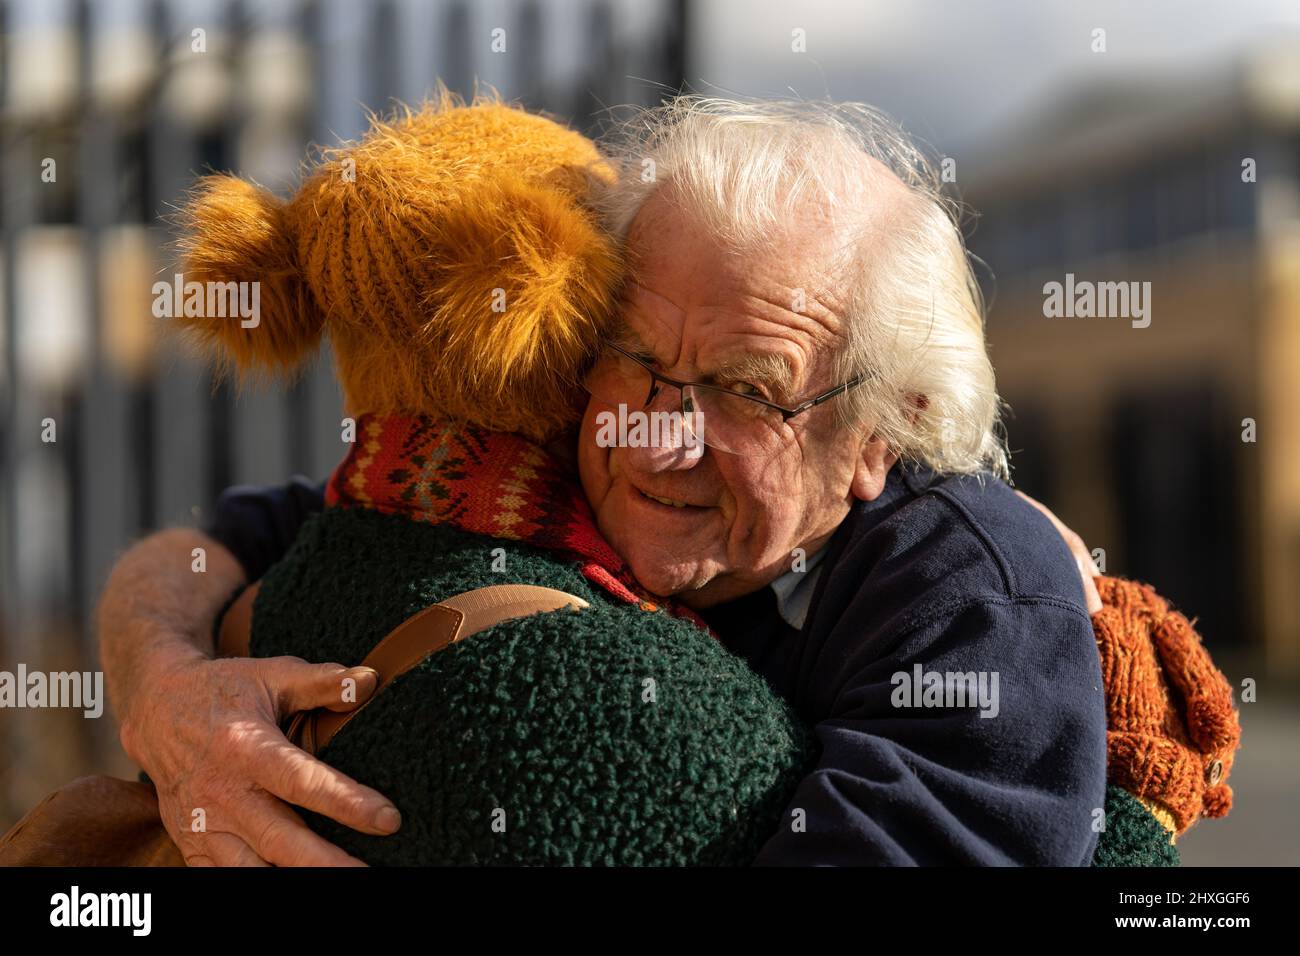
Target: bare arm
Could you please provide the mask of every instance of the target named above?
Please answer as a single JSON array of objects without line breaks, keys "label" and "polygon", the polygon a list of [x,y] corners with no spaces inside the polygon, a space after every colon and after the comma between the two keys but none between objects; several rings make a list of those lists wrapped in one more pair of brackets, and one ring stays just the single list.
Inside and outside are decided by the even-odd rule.
[{"label": "bare arm", "polygon": [[[288,804],[306,807],[368,834],[388,834],[399,828],[400,817],[390,801],[291,745],[279,730],[281,719],[297,710],[321,707],[347,711],[367,699],[375,687],[375,671],[332,664],[310,664],[295,657],[214,659],[211,632],[216,614],[245,577],[241,566],[222,545],[197,531],[173,528],[139,542],[120,558],[108,580],[98,611],[100,650],[112,705],[121,722],[122,746],[156,783],[163,823],[190,865],[339,865],[359,862],[310,831]],[[342,691],[344,678],[355,680],[356,702],[347,702]],[[205,550],[206,570],[193,571],[194,548]]]},{"label": "bare arm", "polygon": [[[243,569],[224,547],[196,530],[178,528],[159,532],[135,545],[116,563],[105,587],[98,610],[100,653],[111,704],[120,720],[124,720],[126,704],[135,699],[139,689],[149,683],[149,672],[187,661],[196,661],[214,657],[212,634],[215,618],[226,601],[245,580]],[[193,572],[191,555],[194,548],[203,548],[207,564],[205,572]]]}]

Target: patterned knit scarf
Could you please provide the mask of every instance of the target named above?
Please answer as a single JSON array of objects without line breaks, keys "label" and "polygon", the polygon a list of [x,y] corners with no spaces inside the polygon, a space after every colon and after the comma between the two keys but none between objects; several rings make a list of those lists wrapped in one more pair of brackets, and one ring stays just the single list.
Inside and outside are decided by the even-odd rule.
[{"label": "patterned knit scarf", "polygon": [[[536,548],[563,553],[579,560],[583,576],[615,597],[651,613],[661,608],[637,583],[629,568],[601,535],[575,475],[547,450],[517,435],[450,423],[426,416],[363,416],[357,421],[357,439],[326,485],[325,499],[327,507],[363,507],[435,524],[446,524],[466,532],[525,543]],[[695,613],[672,602],[664,602],[668,612],[708,628]]]}]

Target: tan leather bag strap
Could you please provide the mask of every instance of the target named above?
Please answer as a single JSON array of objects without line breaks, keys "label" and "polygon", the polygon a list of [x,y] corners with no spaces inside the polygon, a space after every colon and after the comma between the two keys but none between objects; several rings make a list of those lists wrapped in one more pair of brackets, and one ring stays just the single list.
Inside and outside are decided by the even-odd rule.
[{"label": "tan leather bag strap", "polygon": [[[563,591],[532,585],[511,584],[490,586],[458,594],[414,614],[383,638],[359,665],[372,668],[379,674],[377,687],[367,701],[349,712],[336,712],[325,709],[299,712],[291,718],[285,735],[308,753],[315,753],[383,691],[392,681],[434,653],[506,620],[567,608],[584,608],[589,605],[581,598]],[[228,610],[221,626],[217,650],[223,656],[247,656],[251,636],[252,606],[260,581],[246,589]]]}]

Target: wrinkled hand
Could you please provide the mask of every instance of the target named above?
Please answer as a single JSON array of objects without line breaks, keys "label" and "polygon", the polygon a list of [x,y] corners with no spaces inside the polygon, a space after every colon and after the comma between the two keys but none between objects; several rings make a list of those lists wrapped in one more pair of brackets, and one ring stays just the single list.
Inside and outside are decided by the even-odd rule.
[{"label": "wrinkled hand", "polygon": [[[310,664],[295,657],[210,659],[198,657],[164,666],[143,688],[132,711],[123,715],[121,738],[124,749],[148,774],[156,785],[163,824],[190,866],[304,866],[365,865],[312,832],[288,804],[307,808],[367,834],[387,835],[400,827],[400,815],[390,801],[292,745],[279,730],[281,719],[299,710],[323,707],[343,712],[355,708],[373,693],[378,675],[370,668],[345,668],[336,664]],[[344,703],[343,679],[354,678],[356,702]],[[203,809],[205,832],[193,832],[194,810]]]},{"label": "wrinkled hand", "polygon": [[1099,574],[1091,554],[1080,536],[1064,525],[1056,515],[1045,506],[1022,492],[1016,491],[1019,496],[1046,516],[1052,523],[1065,542],[1075,560],[1081,576],[1088,614],[1094,614],[1102,609],[1103,604],[1094,580]]}]

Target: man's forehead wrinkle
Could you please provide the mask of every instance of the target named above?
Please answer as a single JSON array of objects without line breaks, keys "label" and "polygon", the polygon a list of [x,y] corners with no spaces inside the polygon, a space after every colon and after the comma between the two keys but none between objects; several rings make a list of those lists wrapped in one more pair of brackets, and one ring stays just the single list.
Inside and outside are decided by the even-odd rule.
[{"label": "man's forehead wrinkle", "polygon": [[631,279],[628,284],[629,291],[633,298],[644,296],[652,300],[658,306],[678,312],[683,311],[682,307],[661,293],[646,285]]},{"label": "man's forehead wrinkle", "polygon": [[838,292],[835,283],[828,283],[824,285],[811,287],[807,291],[806,300],[807,306],[816,306],[829,317],[825,321],[806,308],[803,314],[807,315],[820,323],[837,335],[843,332],[846,315],[846,297]]},{"label": "man's forehead wrinkle", "polygon": [[828,312],[835,312],[838,260],[835,253],[826,254],[806,237],[791,236],[789,243],[771,242],[745,250],[733,250],[725,269],[709,279],[714,304],[743,309],[758,303],[763,313],[772,306],[788,314],[799,314],[814,318],[822,325],[827,323],[813,314],[814,310],[794,308],[800,298],[806,306],[820,306]]},{"label": "man's forehead wrinkle", "polygon": [[682,323],[672,323],[661,317],[645,311],[638,311],[636,328],[629,323],[625,323],[634,336],[634,343],[648,351],[670,368],[679,360],[683,340],[682,331]]},{"label": "man's forehead wrinkle", "polygon": [[633,297],[626,313],[633,341],[668,368],[693,369],[707,375],[718,374],[738,360],[737,352],[760,350],[763,355],[773,356],[790,370],[787,381],[778,383],[789,388],[797,387],[823,351],[831,351],[844,332],[841,317],[821,301],[830,285],[819,286],[816,293],[805,292],[806,299],[802,311],[794,311],[794,290],[781,283],[778,290],[767,287],[761,292],[731,291],[720,296],[717,304],[700,304],[684,312],[643,286],[644,294]]},{"label": "man's forehead wrinkle", "polygon": [[827,308],[808,289],[804,290],[805,301],[801,310],[794,310],[794,289],[792,288],[779,297],[773,297],[769,294],[755,294],[742,296],[745,315],[764,322],[768,322],[787,330],[786,335],[792,337],[791,333],[802,333],[817,343],[838,337],[842,332],[843,326],[840,315]]}]

